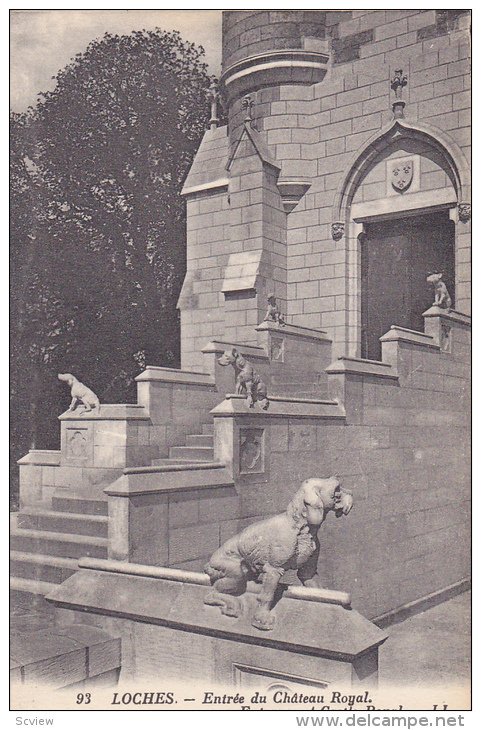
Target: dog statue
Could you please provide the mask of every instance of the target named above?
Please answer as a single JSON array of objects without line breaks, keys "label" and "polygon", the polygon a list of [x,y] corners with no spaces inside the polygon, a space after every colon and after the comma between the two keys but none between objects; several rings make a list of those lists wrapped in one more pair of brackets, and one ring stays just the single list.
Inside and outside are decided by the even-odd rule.
[{"label": "dog statue", "polygon": [[442,279],[443,273],[433,273],[428,275],[426,281],[429,283],[433,284],[435,293],[435,300],[433,305],[445,309],[450,310],[452,305],[452,301],[446,286]]},{"label": "dog statue", "polygon": [[70,386],[72,399],[68,411],[74,411],[79,404],[83,404],[84,408],[81,412],[84,413],[93,411],[92,409],[101,407],[99,399],[95,393],[81,382],[73,375],[69,373],[65,373],[63,374],[58,374],[58,379],[66,383]]},{"label": "dog statue", "polygon": [[277,304],[276,298],[273,294],[269,294],[268,299],[268,307],[266,315],[263,321],[271,321],[276,322],[280,326],[285,326],[286,323]]},{"label": "dog statue", "polygon": [[236,394],[247,395],[247,403],[250,409],[254,407],[255,402],[259,402],[262,409],[267,410],[270,404],[267,395],[267,388],[265,384],[249,362],[239,353],[235,347],[225,351],[223,355],[217,359],[219,364],[223,366],[233,365],[236,376]]},{"label": "dog statue", "polygon": [[320,546],[317,534],[320,526],[332,510],[338,517],[349,514],[353,501],[351,493],[342,489],[337,477],[311,478],[304,481],[287,508],[286,512],[253,524],[224,543],[212,556],[204,569],[210,578],[212,589],[204,599],[205,604],[220,607],[222,614],[238,618],[243,608],[239,597],[246,592],[248,580],[256,580],[261,583],[261,590],[257,598],[258,605],[251,624],[259,630],[271,630],[276,620],[271,609],[280,579],[286,570],[295,569],[301,582],[308,587],[321,587],[317,569]]}]

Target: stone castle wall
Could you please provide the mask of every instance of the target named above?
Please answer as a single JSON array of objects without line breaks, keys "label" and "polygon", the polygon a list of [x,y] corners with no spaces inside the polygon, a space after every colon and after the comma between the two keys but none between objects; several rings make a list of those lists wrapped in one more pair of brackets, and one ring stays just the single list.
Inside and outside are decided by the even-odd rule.
[{"label": "stone castle wall", "polygon": [[[331,515],[320,530],[321,551],[319,571],[325,587],[352,592],[353,606],[370,619],[397,610],[407,604],[467,580],[470,572],[470,500],[469,407],[470,329],[469,318],[433,308],[426,313],[424,334],[393,327],[382,340],[382,363],[344,357],[326,366],[327,399],[304,398],[300,395],[272,396],[269,410],[247,409],[242,396],[231,396],[220,402],[222,393],[232,391],[231,371],[217,366],[216,380],[219,400],[213,410],[215,469],[190,467],[188,472],[141,469],[127,470],[121,480],[105,490],[109,496],[110,534],[109,557],[200,572],[212,553],[222,543],[253,522],[283,511],[303,480],[315,476],[338,475],[343,486],[353,492],[354,508],[347,518],[336,519]],[[264,355],[264,368],[281,374],[282,364],[289,369],[299,353],[313,364],[316,359],[325,366],[329,341],[303,341],[307,334],[272,328],[270,346],[284,338],[284,363],[273,363]]]},{"label": "stone castle wall", "polygon": [[[370,202],[382,202],[387,214],[447,208],[456,227],[456,309],[470,313],[470,221],[459,219],[456,206],[469,200],[469,175],[465,176],[470,152],[470,70],[469,11],[400,10],[327,12],[302,11],[250,12],[231,11],[224,13],[224,74],[239,65],[242,80],[246,59],[255,55],[268,67],[279,53],[314,53],[327,60],[316,81],[300,76],[281,82],[272,69],[254,74],[254,88],[248,91],[252,101],[252,127],[258,131],[278,169],[278,183],[305,182],[307,190],[291,211],[285,213],[287,300],[287,312],[290,323],[327,330],[334,342],[337,354],[360,355],[354,279],[358,278],[355,240],[362,228],[362,218],[376,210],[362,211],[356,227],[350,206]],[[206,132],[206,140],[218,164],[214,174],[203,176],[209,188],[196,192],[187,180],[189,206],[188,254],[191,268],[202,281],[203,292],[198,302],[180,303],[183,321],[189,326],[182,334],[183,366],[196,368],[203,331],[222,336],[221,310],[225,307],[221,286],[229,253],[241,250],[229,232],[239,216],[229,206],[229,175],[226,168],[242,129],[244,114],[240,102],[246,86],[237,81],[228,85],[229,127]],[[370,157],[369,142],[384,132],[393,121],[391,80],[399,67],[409,79],[402,96],[406,104],[399,139],[384,140],[377,157]],[[397,199],[390,193],[386,177],[389,160],[404,155],[414,155],[421,170],[417,184]],[[260,191],[248,172],[241,172],[230,183],[245,192],[245,211],[259,200]],[[340,206],[345,233],[338,241],[332,238],[331,224],[337,221]],[[193,173],[206,164],[203,156],[194,162]],[[231,339],[243,340],[241,328]]]}]

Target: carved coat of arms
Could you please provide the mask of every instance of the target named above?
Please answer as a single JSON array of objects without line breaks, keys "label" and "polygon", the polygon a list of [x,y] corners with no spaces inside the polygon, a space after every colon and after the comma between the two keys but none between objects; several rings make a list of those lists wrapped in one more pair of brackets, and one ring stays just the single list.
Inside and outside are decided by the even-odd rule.
[{"label": "carved coat of arms", "polygon": [[408,189],[412,181],[413,177],[414,166],[412,160],[407,160],[393,167],[391,171],[391,183],[395,190],[402,192]]}]

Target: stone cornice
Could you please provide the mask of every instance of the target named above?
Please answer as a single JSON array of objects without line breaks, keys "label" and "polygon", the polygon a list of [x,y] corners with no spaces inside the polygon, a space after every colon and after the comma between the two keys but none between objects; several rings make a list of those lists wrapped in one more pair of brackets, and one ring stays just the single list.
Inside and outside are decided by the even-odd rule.
[{"label": "stone cornice", "polygon": [[311,339],[309,340],[332,342],[332,340],[325,331],[313,329],[296,325],[288,324],[281,326],[275,322],[267,321],[262,321],[255,329],[259,332],[269,332],[273,334],[290,336],[296,338]]},{"label": "stone cornice", "polygon": [[100,404],[99,407],[89,412],[85,412],[80,409],[73,411],[67,411],[58,417],[60,421],[73,421],[80,422],[106,420],[150,420],[148,412],[142,405],[132,404]]},{"label": "stone cornice", "polygon": [[276,606],[276,625],[272,631],[262,632],[252,626],[250,620],[257,603],[255,589],[247,591],[244,597],[244,616],[238,620],[226,620],[204,603],[205,593],[211,589],[202,576],[197,580],[190,570],[183,581],[181,572],[159,574],[153,566],[123,565],[116,568],[114,562],[110,569],[107,564],[83,559],[81,569],[60,585],[54,587],[46,597],[49,602],[59,607],[76,608],[80,606],[86,611],[140,622],[230,640],[247,645],[264,646],[275,649],[351,662],[383,643],[388,635],[358,613],[347,608],[349,597],[345,592],[303,590],[297,587],[291,593],[290,598],[303,601],[302,606],[294,606],[291,600],[282,598]]},{"label": "stone cornice", "polygon": [[152,467],[134,467],[124,469],[124,474],[114,482],[104,489],[104,493],[113,497],[129,497],[135,495],[176,493],[191,490],[208,490],[228,486],[233,487],[234,483],[231,475],[222,463],[217,462],[213,463],[165,465]]},{"label": "stone cornice", "polygon": [[60,462],[61,452],[58,450],[30,450],[27,454],[18,460],[16,464],[22,465],[27,464],[43,466],[59,466]]},{"label": "stone cornice", "polygon": [[390,379],[398,379],[398,374],[391,365],[383,362],[355,358],[341,357],[332,363],[326,368],[325,372],[329,374],[351,374],[355,375],[376,377]]},{"label": "stone cornice", "polygon": [[[79,568],[152,578],[165,579],[171,581],[198,585],[211,586],[210,579],[205,573],[184,570],[177,568],[138,564],[129,562],[85,557],[79,559]],[[329,603],[349,607],[351,602],[350,593],[322,588],[309,588],[305,586],[298,586],[292,585],[286,587],[283,597],[299,600],[307,600],[318,603]],[[250,592],[258,593],[260,587],[251,582],[246,589]]]},{"label": "stone cornice", "polygon": [[226,394],[226,399],[209,412],[215,417],[230,418],[268,419],[281,417],[285,418],[312,419],[345,419],[345,411],[336,401],[299,398],[293,397],[289,398],[269,395],[270,406],[268,410],[263,410],[258,407],[248,408],[245,396],[234,394]]},{"label": "stone cornice", "polygon": [[183,384],[189,385],[208,386],[215,387],[214,379],[208,374],[204,373],[152,366],[147,366],[143,372],[135,378],[136,382],[157,382]]},{"label": "stone cornice", "polygon": [[326,52],[314,51],[309,51],[301,49],[290,49],[271,51],[254,55],[231,65],[222,73],[221,82],[229,99],[260,87],[281,84],[304,84],[309,85],[321,81],[326,74],[329,57],[326,45]]},{"label": "stone cornice", "polygon": [[430,335],[404,328],[399,326],[393,325],[388,332],[378,339],[382,342],[387,342],[398,341],[407,342],[414,345],[430,348],[432,349],[439,350],[439,346]]},{"label": "stone cornice", "polygon": [[189,187],[182,188],[181,195],[186,196],[192,195],[198,193],[218,189],[227,188],[229,184],[229,178],[225,177],[226,178],[219,178],[215,180],[205,183]]},{"label": "stone cornice", "polygon": [[268,361],[270,359],[262,347],[251,345],[245,345],[241,343],[236,343],[225,341],[219,341],[215,340],[209,342],[202,348],[201,352],[205,354],[213,353],[214,354],[226,352],[224,351],[233,347],[237,349],[241,354],[249,359],[255,359]]},{"label": "stone cornice", "polygon": [[422,314],[426,318],[438,317],[471,328],[471,316],[452,310],[448,310],[437,306],[432,306]]}]

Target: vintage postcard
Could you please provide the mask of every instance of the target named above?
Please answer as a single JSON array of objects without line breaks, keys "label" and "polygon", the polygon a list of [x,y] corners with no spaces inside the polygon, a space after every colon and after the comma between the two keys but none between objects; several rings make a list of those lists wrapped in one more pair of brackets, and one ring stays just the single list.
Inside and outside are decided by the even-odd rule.
[{"label": "vintage postcard", "polygon": [[13,710],[279,710],[306,713],[420,711],[458,714],[471,708],[470,374],[471,186],[471,10],[23,10],[11,10],[11,536],[10,679]]}]

